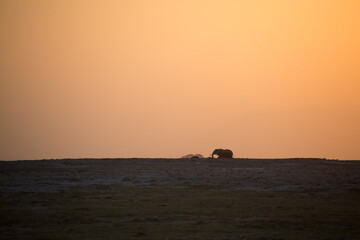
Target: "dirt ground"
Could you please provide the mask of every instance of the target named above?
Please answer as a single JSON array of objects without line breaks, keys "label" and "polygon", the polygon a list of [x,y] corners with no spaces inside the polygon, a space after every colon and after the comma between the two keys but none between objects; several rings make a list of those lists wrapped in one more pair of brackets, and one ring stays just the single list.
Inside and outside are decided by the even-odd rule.
[{"label": "dirt ground", "polygon": [[360,239],[360,161],[342,161],[319,159],[206,159],[76,159],[0,162],[0,231],[1,239],[259,239]]}]

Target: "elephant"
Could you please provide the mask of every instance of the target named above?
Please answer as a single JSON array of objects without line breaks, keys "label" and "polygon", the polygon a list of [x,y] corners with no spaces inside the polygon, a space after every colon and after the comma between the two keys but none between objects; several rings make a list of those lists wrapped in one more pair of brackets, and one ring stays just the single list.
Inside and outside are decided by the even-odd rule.
[{"label": "elephant", "polygon": [[220,158],[233,158],[233,152],[231,150],[227,149],[215,149],[212,154],[212,158],[214,158],[214,155],[217,155],[219,159]]}]

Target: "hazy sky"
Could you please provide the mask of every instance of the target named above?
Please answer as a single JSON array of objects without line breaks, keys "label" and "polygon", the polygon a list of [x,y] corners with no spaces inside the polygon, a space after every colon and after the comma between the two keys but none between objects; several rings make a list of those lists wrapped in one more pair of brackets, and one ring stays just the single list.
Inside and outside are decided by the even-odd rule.
[{"label": "hazy sky", "polygon": [[198,153],[208,156],[214,148],[231,148],[236,157],[319,157],[360,160],[360,0],[290,0],[236,0],[232,1],[190,0],[130,0],[126,1],[108,0],[0,0],[0,160],[26,159],[96,157],[180,157],[189,153]]}]

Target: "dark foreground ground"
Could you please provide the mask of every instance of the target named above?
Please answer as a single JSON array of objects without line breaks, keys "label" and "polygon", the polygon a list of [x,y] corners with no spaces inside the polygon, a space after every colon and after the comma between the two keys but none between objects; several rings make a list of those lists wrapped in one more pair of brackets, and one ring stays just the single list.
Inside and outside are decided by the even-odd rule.
[{"label": "dark foreground ground", "polygon": [[276,239],[360,239],[360,161],[334,161],[314,159],[152,159],[70,159],[59,160],[0,162],[0,239],[252,239],[257,240]]}]

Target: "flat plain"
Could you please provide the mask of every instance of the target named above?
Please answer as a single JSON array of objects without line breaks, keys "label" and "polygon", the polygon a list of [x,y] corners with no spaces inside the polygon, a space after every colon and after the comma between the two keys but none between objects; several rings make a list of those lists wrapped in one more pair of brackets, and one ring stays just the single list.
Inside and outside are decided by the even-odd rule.
[{"label": "flat plain", "polygon": [[319,159],[213,159],[209,158],[177,159],[132,159],[74,159],[19,161],[0,161],[0,239],[247,239],[251,240],[280,239],[360,239],[360,161],[343,161]]}]

